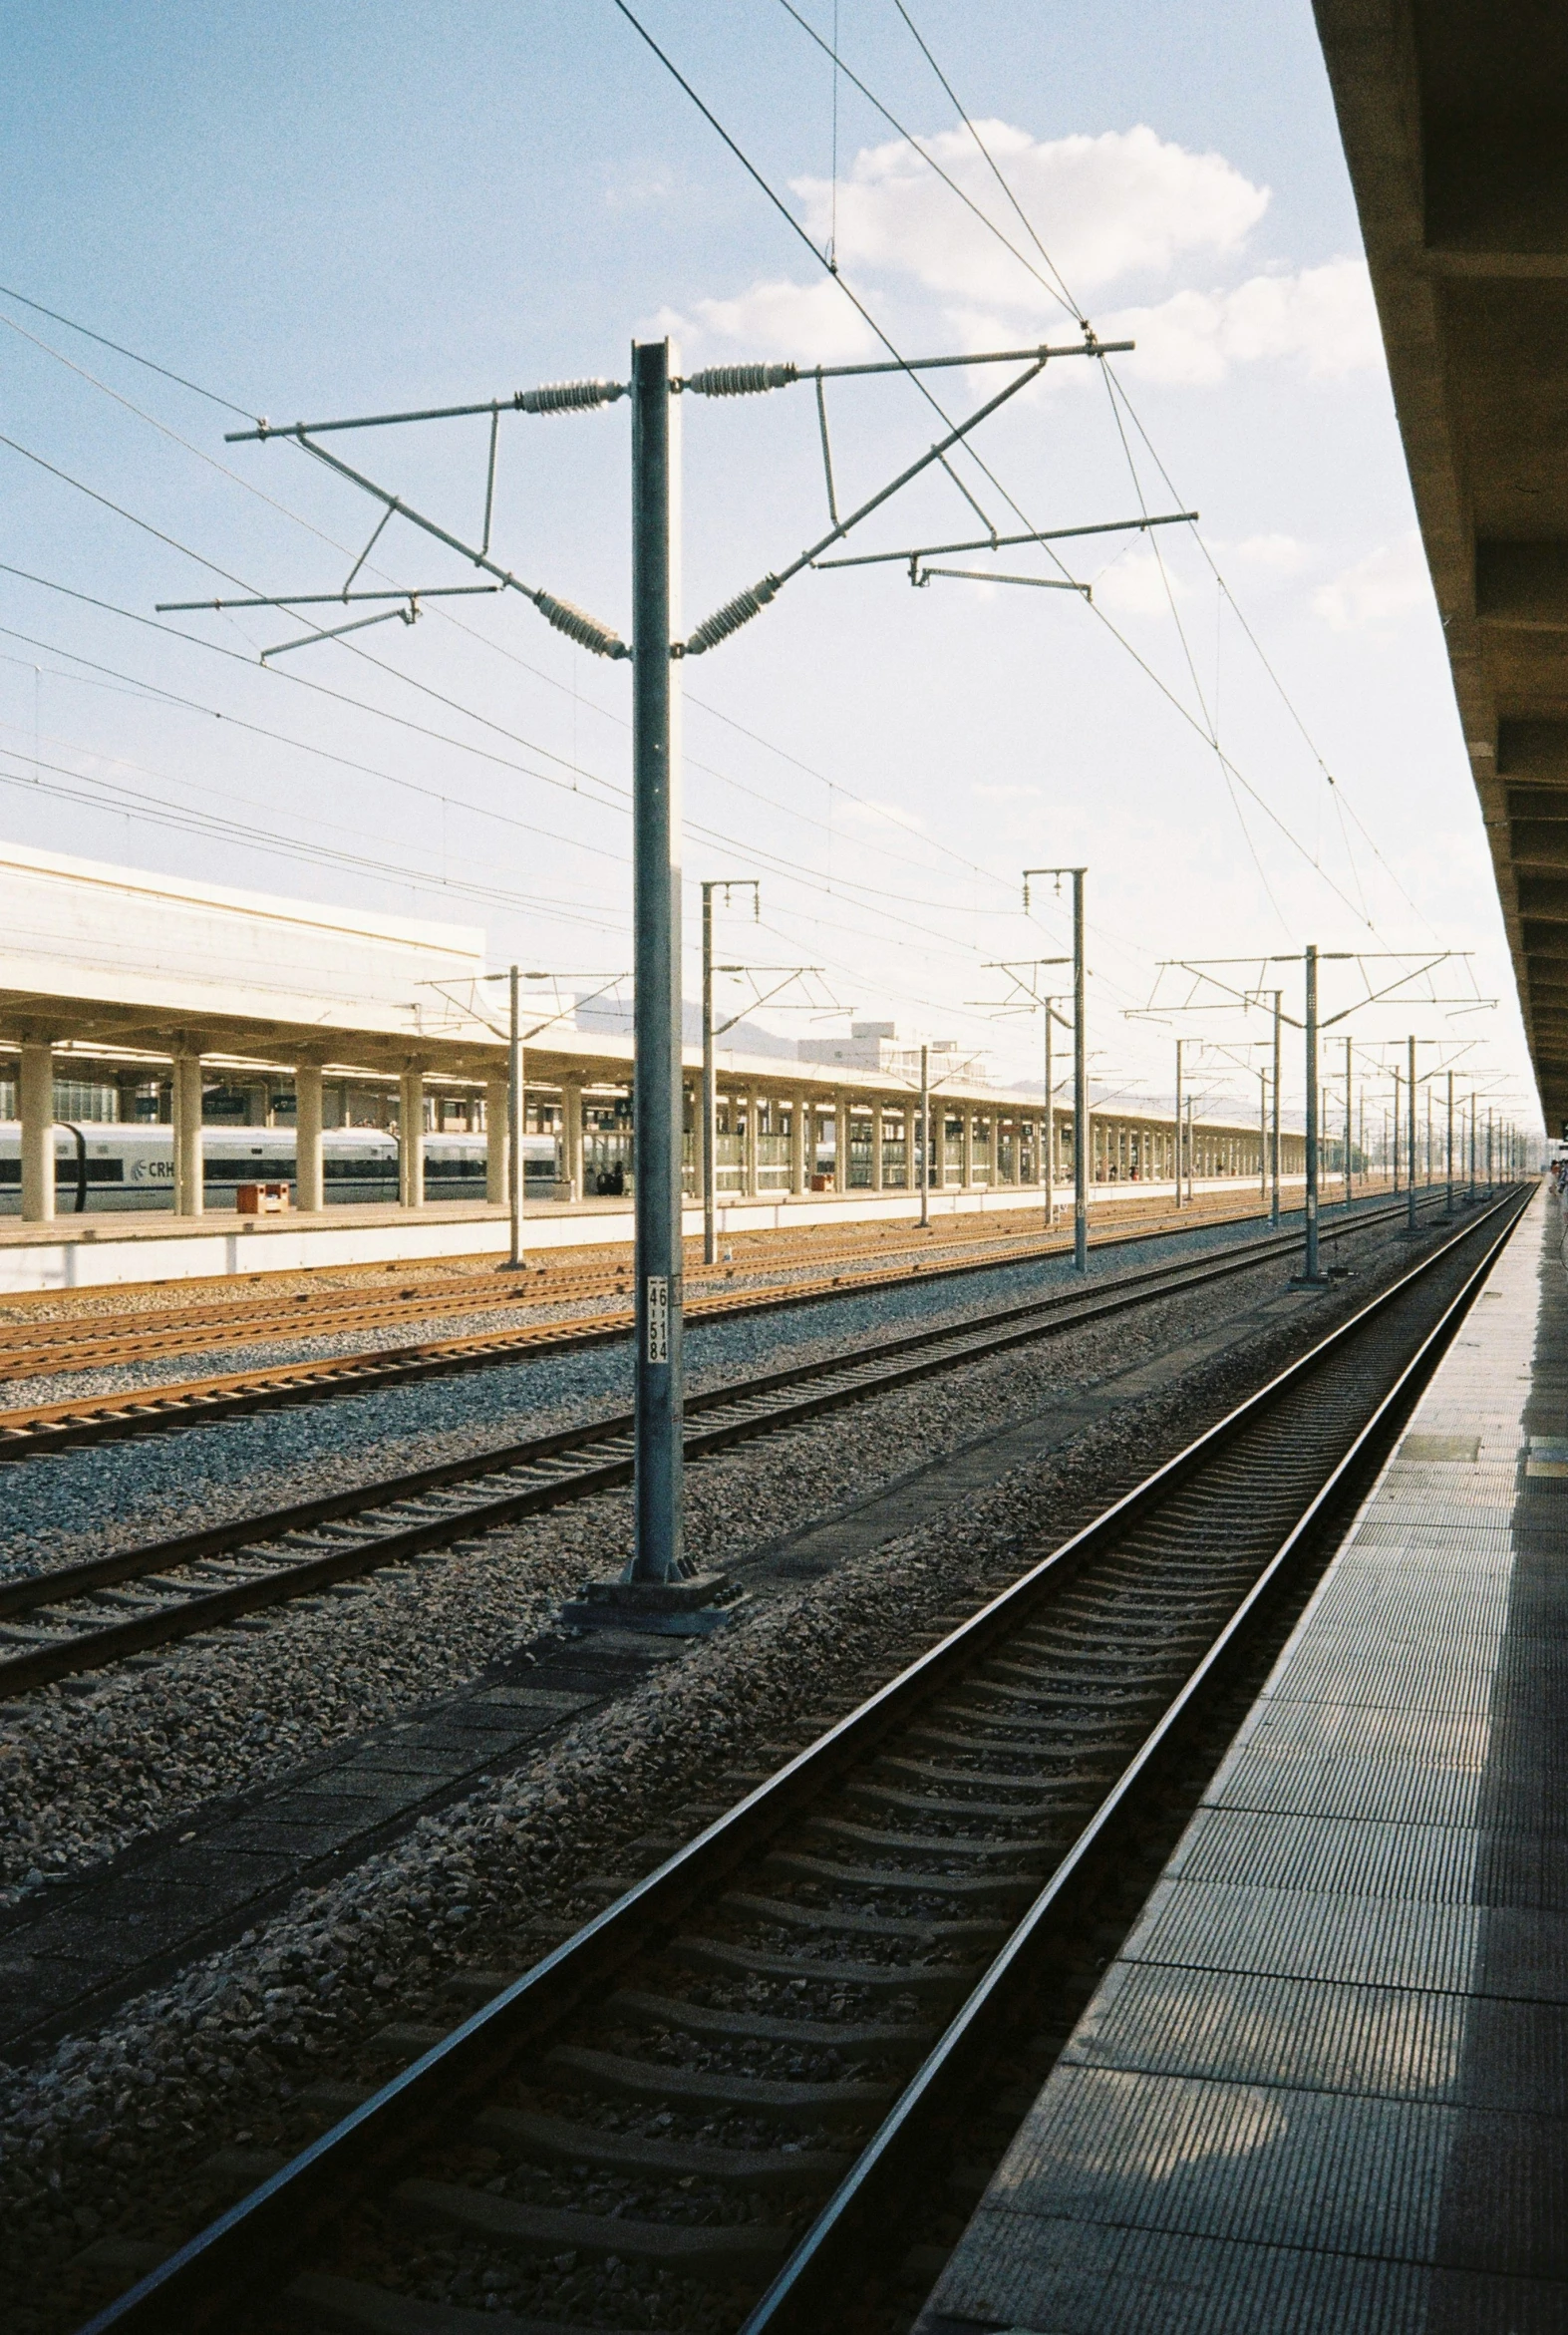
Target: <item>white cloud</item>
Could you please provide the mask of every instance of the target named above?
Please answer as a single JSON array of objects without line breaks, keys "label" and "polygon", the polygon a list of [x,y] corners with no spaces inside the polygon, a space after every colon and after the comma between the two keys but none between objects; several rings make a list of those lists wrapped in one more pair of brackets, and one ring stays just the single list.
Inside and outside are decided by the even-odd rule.
[{"label": "white cloud", "polygon": [[612,211],[633,211],[664,204],[671,198],[672,182],[668,175],[661,174],[645,180],[628,180],[607,185],[604,191],[605,207]]},{"label": "white cloud", "polygon": [[974,783],[970,791],[978,799],[994,803],[1002,803],[1039,800],[1043,791],[1038,786],[1027,784],[992,784]]},{"label": "white cloud", "polygon": [[1163,571],[1153,550],[1145,548],[1130,551],[1110,563],[1093,582],[1094,602],[1109,614],[1139,616],[1167,614],[1173,596],[1178,605],[1188,595],[1180,578],[1166,565]]},{"label": "white cloud", "polygon": [[1232,364],[1299,357],[1314,378],[1339,378],[1382,361],[1382,344],[1365,261],[1344,257],[1292,274],[1254,276],[1226,292],[1181,291],[1158,305],[1123,312],[1102,325],[1103,337],[1136,339],[1137,352],[1123,361],[1129,373],[1161,382],[1206,385],[1223,380]]},{"label": "white cloud", "polygon": [[[977,127],[1078,300],[1134,271],[1165,271],[1184,251],[1235,251],[1262,215],[1270,197],[1217,154],[1196,155],[1142,127],[1045,142],[994,119]],[[902,271],[943,295],[1029,313],[1057,313],[1057,303],[1029,271],[958,201],[906,140],[861,151],[837,188],[836,251],[847,268]],[[1048,274],[966,130],[954,129],[922,140],[924,147],[979,207]],[[815,177],[790,181],[805,204],[809,230],[824,245],[833,225],[832,183]]]},{"label": "white cloud", "polygon": [[[1220,155],[1193,153],[1146,128],[1045,141],[996,120],[979,128],[1079,301],[1135,275],[1165,274],[1184,258],[1224,256],[1239,251],[1270,198]],[[946,331],[970,349],[1006,344],[1057,325],[1072,335],[1059,303],[937,176],[907,141],[862,150],[836,188],[836,249],[849,276],[882,292],[900,277],[942,301]],[[1366,265],[1343,257],[1298,271],[1254,275],[1228,289],[1187,290],[1096,320],[1102,337],[1138,341],[1127,370],[1159,382],[1216,384],[1237,364],[1290,358],[1317,378],[1340,378],[1381,361],[1382,348]],[[853,360],[872,351],[873,337],[839,287],[827,276],[817,281],[760,280],[735,298],[698,300],[690,317],[660,320],[700,346],[713,341],[751,354],[829,362]],[[954,130],[923,141],[948,173],[1013,242],[1039,259],[965,130]],[[832,183],[817,177],[791,181],[804,205],[808,229],[823,246],[834,227]],[[1093,367],[1053,368],[1054,382],[1093,377]]]},{"label": "white cloud", "polygon": [[755,358],[784,358],[812,363],[849,362],[864,356],[875,349],[874,337],[837,284],[827,277],[805,286],[786,279],[757,282],[735,299],[699,299],[689,318],[666,310],[656,328],[681,342],[684,359],[713,341],[728,344]]},{"label": "white cloud", "polygon": [[1315,612],[1337,631],[1383,627],[1415,608],[1431,603],[1431,584],[1418,534],[1412,531],[1397,543],[1372,552],[1319,589],[1312,600]]},{"label": "white cloud", "polygon": [[1298,573],[1308,560],[1310,552],[1296,537],[1280,532],[1272,532],[1250,536],[1230,546],[1217,546],[1217,554],[1255,571],[1270,575],[1283,576]]}]

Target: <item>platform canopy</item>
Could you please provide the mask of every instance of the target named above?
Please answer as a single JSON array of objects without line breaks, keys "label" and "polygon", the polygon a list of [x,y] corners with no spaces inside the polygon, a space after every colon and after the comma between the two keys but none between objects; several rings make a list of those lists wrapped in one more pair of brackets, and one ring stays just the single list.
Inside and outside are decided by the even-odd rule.
[{"label": "platform canopy", "polygon": [[1568,10],[1557,0],[1314,0],[1360,216],[1425,550],[1436,592],[1464,734],[1485,821],[1527,1034],[1549,1133],[1568,1133]]},{"label": "platform canopy", "polygon": [[379,915],[171,877],[0,843],[0,1029],[6,1036],[166,1051],[193,1046],[203,1052],[292,1056],[304,1045],[394,1067],[422,1043],[494,1045],[493,1034],[475,1012],[474,986],[485,969],[483,929]]},{"label": "platform canopy", "polygon": [[[165,1058],[181,1053],[267,1068],[313,1061],[337,1070],[395,1076],[411,1068],[470,1083],[504,1077],[506,984],[488,976],[483,928],[392,916],[209,884],[0,842],[0,1048],[43,1041],[80,1055]],[[576,1028],[570,997],[563,1016],[540,1030],[527,1049],[530,1081],[626,1086],[633,1068],[631,1035]],[[753,1057],[725,1051],[723,1075],[769,1092],[842,1093],[845,1071],[779,1055]],[[1039,1110],[1039,1099],[995,1090],[979,1068],[942,1078],[942,1095],[982,1106]],[[910,1080],[864,1068],[851,1078],[854,1092],[907,1100]],[[556,993],[529,988],[525,1029],[550,1019]],[[687,1068],[698,1069],[700,1049],[686,1048]]]}]

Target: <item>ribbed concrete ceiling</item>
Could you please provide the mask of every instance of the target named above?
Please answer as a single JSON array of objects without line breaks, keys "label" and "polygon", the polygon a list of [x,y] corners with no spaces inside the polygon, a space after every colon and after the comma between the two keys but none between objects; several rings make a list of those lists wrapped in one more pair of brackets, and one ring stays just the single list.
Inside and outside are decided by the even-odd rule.
[{"label": "ribbed concrete ceiling", "polygon": [[1364,234],[1404,441],[1494,867],[1548,1132],[1568,1135],[1568,0],[1314,0]]}]

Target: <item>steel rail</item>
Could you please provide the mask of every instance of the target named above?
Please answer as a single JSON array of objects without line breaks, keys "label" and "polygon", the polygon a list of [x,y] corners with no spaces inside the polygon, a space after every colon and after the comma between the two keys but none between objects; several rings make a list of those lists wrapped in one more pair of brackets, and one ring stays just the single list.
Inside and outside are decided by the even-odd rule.
[{"label": "steel rail", "polygon": [[[72,1290],[12,1290],[0,1295],[0,1344],[84,1330],[116,1335],[140,1320],[170,1329],[188,1321],[210,1323],[293,1317],[293,1309],[307,1300],[313,1310],[387,1306],[440,1296],[452,1289],[451,1268],[461,1267],[478,1281],[494,1270],[493,1262],[477,1251],[368,1265],[258,1269],[243,1276],[249,1287],[305,1277],[321,1284],[307,1290],[238,1296],[231,1275],[203,1275],[180,1286],[229,1292],[220,1298],[108,1315],[48,1313],[67,1297],[90,1299],[171,1287],[166,1281],[84,1285]],[[914,1219],[864,1219],[763,1230],[743,1226],[726,1236],[741,1243],[754,1269],[800,1260],[819,1264],[877,1257],[944,1255],[973,1246],[1047,1253],[1060,1232],[1043,1234],[1039,1219],[1043,1188],[1020,1186],[1017,1204],[996,1212],[948,1211],[922,1236],[885,1249],[879,1239],[914,1232]],[[1096,1202],[1096,1222],[1115,1239],[1130,1239],[1197,1224],[1252,1221],[1267,1213],[1267,1201],[1238,1204],[1233,1194],[1209,1187],[1188,1207],[1178,1208],[1166,1197],[1129,1180]],[[629,1278],[631,1260],[604,1261],[608,1240],[581,1253],[567,1248],[536,1258],[530,1280],[547,1278],[551,1289],[587,1287]],[[1361,1208],[1385,1195],[1382,1189],[1362,1191],[1354,1205]],[[358,1276],[351,1286],[327,1276],[340,1273]],[[497,1303],[516,1302],[516,1293],[499,1291]],[[30,1331],[27,1318],[37,1311],[45,1317]],[[697,1264],[689,1278],[701,1282],[705,1269]],[[409,1287],[419,1274],[442,1274]],[[386,1286],[395,1273],[404,1286]]]},{"label": "steel rail", "polygon": [[[28,1614],[46,1614],[127,1582],[158,1577],[226,1555],[251,1556],[262,1568],[238,1582],[173,1590],[173,1601],[98,1627],[45,1638],[0,1659],[0,1695],[23,1692],[322,1591],[338,1583],[626,1484],[632,1478],[632,1417],[616,1414],[370,1485],[0,1582],[0,1635]],[[687,1415],[710,1419],[684,1438],[689,1461],[807,1422],[827,1412],[1164,1297],[1220,1282],[1297,1245],[1289,1238],[1232,1245],[1204,1256],[1167,1260],[1087,1291],[1071,1288],[970,1319],[886,1338],[688,1397]],[[406,1520],[399,1510],[497,1475],[522,1477],[521,1484]],[[361,1518],[370,1519],[364,1538],[295,1556],[285,1545],[293,1538]],[[283,1562],[264,1552],[282,1544]]]},{"label": "steel rail", "polygon": [[[1219,1686],[1288,1566],[1343,1492],[1468,1307],[1527,1204],[1510,1195],[1500,1203],[1503,1224],[1354,1439],[1261,1574],[1091,1819],[844,2179],[744,2325],[740,2335],[816,2335],[832,2305],[864,2277],[864,2247],[872,2218],[903,2218],[908,2193],[903,2185],[929,2152],[933,2130],[953,2117],[978,2070],[1023,2013],[1025,1999],[1116,1853],[1118,1837],[1141,1804],[1159,1789],[1163,1763],[1200,1718],[1205,1696]],[[1253,1408],[1300,1372],[1300,1364],[1212,1432],[1230,1441]],[[1391,1298],[1439,1260],[1433,1257],[1385,1295]]]},{"label": "steel rail", "polygon": [[[0,1413],[0,1466],[62,1451],[153,1433],[174,1432],[268,1409],[337,1398],[504,1364],[537,1353],[615,1342],[631,1334],[631,1311],[531,1325],[194,1380],[164,1382],[119,1396],[80,1397]],[[695,1297],[686,1305],[689,1322],[811,1305],[903,1285],[917,1277],[924,1282],[960,1277],[1063,1253],[1062,1245],[1042,1242],[896,1269]],[[1179,1231],[1259,1221],[1260,1211],[1245,1216],[1206,1216],[1200,1225],[1164,1223],[1101,1235],[1092,1247],[1128,1246]],[[1363,1201],[1355,1215],[1335,1222],[1334,1231],[1378,1223],[1406,1211],[1403,1201],[1398,1207]],[[1270,1234],[1251,1245],[1259,1255],[1299,1243],[1299,1233]],[[313,1334],[304,1322],[295,1322],[295,1334]],[[1439,1194],[1422,1195],[1421,1205],[1434,1204]]]},{"label": "steel rail", "polygon": [[[725,1883],[740,1863],[873,1755],[890,1734],[1025,1628],[1061,1589],[1229,1454],[1251,1427],[1265,1427],[1319,1371],[1355,1364],[1363,1334],[1398,1325],[1399,1309],[1479,1235],[1480,1254],[1406,1351],[1409,1332],[1347,1440],[1140,1744],[1011,1932],[752,2315],[747,2335],[784,2335],[831,2324],[876,2247],[866,2224],[891,2208],[895,2229],[910,2192],[898,2188],[930,2143],[930,2129],[973,2076],[977,2055],[1017,2013],[1017,1991],[1065,1920],[1080,1917],[1090,1880],[1118,1849],[1127,1816],[1160,1773],[1160,1759],[1198,1714],[1289,1564],[1377,1449],[1476,1290],[1531,1194],[1507,1193],[1057,1549],[487,2003],[92,2320],[84,2335],[152,2335],[232,2325],[236,2311],[256,2301],[289,2302],[284,2283],[310,2243],[348,2206],[475,2104],[577,2008],[601,2001],[606,1983]],[[411,2321],[426,2306],[399,2302]]]},{"label": "steel rail", "polygon": [[[630,1263],[535,1265],[526,1285],[503,1289],[467,1260],[467,1282],[455,1286],[452,1276],[398,1288],[337,1286],[142,1309],[107,1317],[88,1314],[53,1316],[31,1326],[15,1309],[59,1302],[56,1292],[14,1293],[0,1301],[0,1380],[91,1368],[243,1341],[325,1335],[450,1312],[486,1312],[628,1291]],[[835,1263],[845,1272],[911,1260],[913,1270],[935,1273],[985,1261],[1051,1256],[1072,1236],[1038,1227],[988,1229],[984,1220],[950,1219],[945,1234],[891,1246],[849,1238],[835,1226],[828,1241],[793,1249],[760,1250],[719,1270],[696,1265],[688,1276],[688,1292],[724,1288],[741,1270],[754,1278],[770,1270],[799,1266],[825,1273]],[[1094,1246],[1116,1245],[1214,1225],[1257,1222],[1267,1209],[1213,1202],[1191,1209],[1154,1211],[1139,1202],[1100,1202]],[[1354,1206],[1359,1215],[1382,1196],[1368,1192]],[[407,1264],[399,1277],[407,1284],[420,1267]],[[777,1236],[742,1233],[742,1240],[768,1242]]]},{"label": "steel rail", "polygon": [[[452,1278],[394,1290],[332,1288],[173,1306],[129,1315],[53,1317],[30,1327],[26,1321],[0,1321],[0,1380],[103,1368],[230,1343],[334,1335],[450,1313],[480,1313],[629,1291],[631,1266],[621,1263],[552,1271],[539,1265],[524,1286],[500,1287],[475,1270],[465,1286],[455,1287]],[[761,1255],[742,1268],[754,1276],[793,1261],[825,1272],[831,1264],[893,1267],[900,1258],[921,1259],[920,1270],[939,1272],[950,1267],[923,1263],[926,1256],[948,1257],[957,1246],[1022,1258],[1055,1253],[1050,1239],[1033,1226],[1028,1231],[969,1234],[947,1243],[877,1247],[843,1243],[792,1259]],[[1102,1226],[1113,1242],[1189,1228],[1188,1219],[1180,1215],[1153,1217],[1147,1227]],[[737,1272],[733,1262],[723,1270],[696,1268],[687,1276],[688,1303],[707,1289],[722,1292]],[[1262,1211],[1213,1211],[1200,1219],[1206,1223],[1254,1220]],[[952,1270],[977,1262],[974,1256],[958,1259]]]},{"label": "steel rail", "polygon": [[[0,1379],[89,1368],[224,1343],[232,1335],[248,1340],[332,1334],[451,1311],[481,1312],[628,1290],[631,1262],[551,1271],[539,1265],[523,1287],[480,1286],[481,1275],[473,1272],[467,1287],[455,1288],[451,1279],[390,1291],[333,1288],[266,1297],[172,1306],[139,1315],[55,1317],[32,1327],[24,1321],[0,1322]],[[886,1248],[840,1243],[800,1257],[759,1256],[743,1269],[758,1274],[797,1260],[808,1267],[892,1265],[901,1258],[949,1257],[959,1247],[1023,1257],[1053,1254],[1052,1238],[1032,1226],[1027,1232],[965,1233],[947,1241]],[[1116,1221],[1102,1227],[1113,1243],[1190,1227],[1185,1212],[1158,1216],[1133,1230]],[[733,1262],[722,1271],[697,1267],[688,1275],[688,1293],[724,1286],[737,1272]],[[1256,1220],[1262,1210],[1214,1210],[1199,1219],[1206,1224]]]},{"label": "steel rail", "polygon": [[[283,1296],[178,1305],[124,1316],[57,1316],[31,1327],[24,1321],[0,1322],[0,1381],[102,1368],[226,1345],[342,1334],[452,1313],[487,1313],[629,1292],[630,1263],[551,1272],[539,1265],[524,1286],[500,1287],[475,1270],[457,1288],[452,1278],[394,1290],[309,1289]],[[748,1288],[764,1273],[792,1261],[824,1273],[831,1264],[892,1267],[900,1258],[950,1254],[953,1244],[938,1249],[843,1247],[788,1260],[781,1256],[747,1260]],[[1053,1253],[1033,1228],[1029,1234],[1001,1234],[964,1243],[999,1258]],[[723,1294],[737,1272],[733,1262],[722,1270],[697,1268],[687,1275],[688,1301],[710,1289]],[[1168,1227],[1161,1218],[1149,1231],[1124,1234],[1129,1238],[1152,1236]],[[1246,1220],[1217,1213],[1205,1222]]]}]

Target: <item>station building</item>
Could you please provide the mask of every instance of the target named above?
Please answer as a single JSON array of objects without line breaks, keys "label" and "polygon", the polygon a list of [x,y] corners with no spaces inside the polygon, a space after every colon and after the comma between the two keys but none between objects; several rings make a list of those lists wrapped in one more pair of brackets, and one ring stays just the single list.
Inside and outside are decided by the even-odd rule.
[{"label": "station building", "polygon": [[[500,1245],[507,1192],[506,984],[488,969],[482,929],[344,909],[4,845],[0,847],[0,1245],[190,1233],[207,1214],[213,1129],[289,1128],[290,1236],[331,1230],[334,1241],[306,1243],[317,1261],[336,1261],[352,1218],[365,1256]],[[917,1204],[918,1051],[907,1059],[884,1024],[783,1056],[721,1056],[715,1177],[726,1220],[754,1225],[839,1213],[906,1213]],[[544,987],[522,1025],[543,1024],[526,1047],[524,1131],[533,1156],[548,1138],[543,1178],[531,1157],[528,1193],[535,1240],[616,1239],[632,1178],[630,1034],[577,1026],[571,1003]],[[999,1089],[939,1047],[931,1071],[938,1151],[933,1181],[947,1205],[1005,1206],[1044,1183],[1072,1181],[1073,1112],[1045,1113],[1040,1095]],[[57,1160],[70,1156],[64,1127],[169,1127],[161,1220],[94,1219],[93,1192],[69,1215],[58,1206]],[[1094,1186],[1170,1183],[1176,1169],[1173,1120],[1107,1108],[1089,1127]],[[396,1142],[396,1200],[372,1208],[331,1205],[327,1136],[351,1128],[383,1130]],[[1266,1151],[1260,1126],[1197,1124],[1192,1170],[1198,1180],[1260,1178]],[[473,1199],[432,1201],[426,1193],[426,1147],[451,1136],[472,1138]],[[702,1192],[700,1054],[687,1048],[686,1186],[695,1206]],[[133,1274],[225,1269],[167,1254]],[[1282,1137],[1282,1173],[1301,1174],[1302,1137]],[[416,1220],[440,1233],[433,1243],[412,1238]],[[257,1219],[246,1231],[281,1232],[277,1219]]]}]

